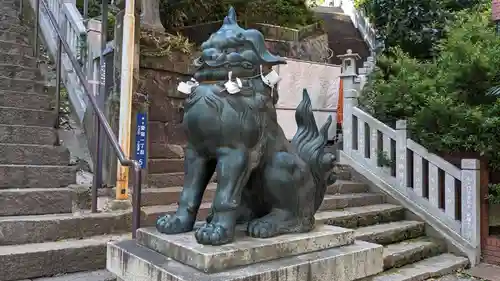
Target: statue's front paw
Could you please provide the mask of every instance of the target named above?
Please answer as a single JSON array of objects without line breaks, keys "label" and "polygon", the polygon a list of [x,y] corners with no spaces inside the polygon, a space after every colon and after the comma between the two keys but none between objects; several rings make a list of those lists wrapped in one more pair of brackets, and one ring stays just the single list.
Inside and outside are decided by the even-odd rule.
[{"label": "statue's front paw", "polygon": [[249,223],[247,229],[248,235],[255,238],[268,238],[276,236],[280,234],[278,230],[277,223],[270,220],[273,220],[269,218],[260,218],[262,219],[257,219]]},{"label": "statue's front paw", "polygon": [[188,218],[181,217],[176,215],[170,215],[166,215],[158,218],[156,223],[156,227],[159,232],[167,234],[176,234],[181,233],[188,232],[193,230],[194,223]]},{"label": "statue's front paw", "polygon": [[205,245],[221,245],[229,243],[233,241],[234,235],[222,226],[218,224],[207,223],[198,229],[195,233],[195,237],[198,243]]}]

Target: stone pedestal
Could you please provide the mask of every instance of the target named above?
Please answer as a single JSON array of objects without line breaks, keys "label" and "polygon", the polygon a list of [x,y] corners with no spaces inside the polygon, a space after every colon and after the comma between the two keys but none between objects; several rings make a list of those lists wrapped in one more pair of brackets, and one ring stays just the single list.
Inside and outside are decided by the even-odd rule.
[{"label": "stone pedestal", "polygon": [[379,273],[383,268],[383,246],[354,240],[353,230],[319,224],[311,233],[285,235],[268,239],[257,239],[246,236],[243,230],[239,230],[234,243],[222,246],[204,246],[197,243],[193,233],[174,235],[159,234],[154,228],[139,229],[136,240],[108,243],[107,262],[107,269],[124,281],[147,281],[151,280],[178,281],[325,281],[346,281],[355,280]]}]

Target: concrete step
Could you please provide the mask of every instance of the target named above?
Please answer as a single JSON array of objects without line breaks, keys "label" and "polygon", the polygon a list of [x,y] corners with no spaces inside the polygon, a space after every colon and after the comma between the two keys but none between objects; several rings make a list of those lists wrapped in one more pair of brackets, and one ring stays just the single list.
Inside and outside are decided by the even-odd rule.
[{"label": "concrete step", "polygon": [[19,65],[27,67],[34,68],[36,67],[36,60],[34,57],[30,56],[26,56],[15,54],[8,54],[0,52],[0,61],[4,64]]},{"label": "concrete step", "polygon": [[[170,205],[166,205],[150,206],[142,207],[143,215],[141,225],[143,227],[151,226],[155,226],[157,218],[166,214],[172,214],[176,212],[178,205],[176,204],[172,204]],[[198,212],[197,219],[200,221],[204,221],[208,215],[211,209],[211,203],[202,203]]]},{"label": "concrete step", "polygon": [[366,184],[352,181],[348,180],[338,180],[332,185],[328,186],[327,190],[327,194],[338,194],[357,193],[364,193],[368,192],[368,187]]},{"label": "concrete step", "polygon": [[0,164],[36,165],[57,165],[66,166],[70,164],[70,154],[67,148],[61,146],[22,144],[8,144],[0,143]]},{"label": "concrete step", "polygon": [[351,194],[344,194],[326,195],[319,209],[320,211],[329,210],[341,209],[349,207],[357,207],[369,205],[380,204],[384,203],[385,199],[383,195],[374,193],[353,193]]},{"label": "concrete step", "polygon": [[17,125],[4,125],[0,124],[0,142],[3,143],[28,144],[54,145],[57,140],[56,133],[55,129],[50,127],[27,126]]},{"label": "concrete step", "polygon": [[14,79],[36,80],[37,81],[42,80],[42,76],[37,68],[31,68],[13,64],[6,64],[0,63],[0,76],[9,78]]},{"label": "concrete step", "polygon": [[[329,195],[325,196],[323,203],[319,209],[320,211],[338,209],[350,207],[356,207],[383,203],[383,198],[380,194],[366,193],[362,193],[358,194],[349,194]],[[174,208],[175,211],[179,197],[180,187],[175,188],[163,188],[165,189],[149,188],[144,190],[142,200],[143,200],[142,205],[148,207],[154,208],[158,207],[167,209]],[[209,205],[213,198],[215,189],[212,187],[204,197],[205,201]],[[163,205],[152,205],[158,203]]]},{"label": "concrete step", "polygon": [[0,8],[0,18],[3,20],[7,20],[11,19],[13,21],[17,19],[18,19],[18,15],[19,13],[17,9],[14,8],[16,7],[9,5],[2,5]]},{"label": "concrete step", "polygon": [[149,161],[148,168],[148,172],[151,174],[178,173],[184,172],[184,159],[169,159],[165,158],[163,159],[150,159]]},{"label": "concrete step", "polygon": [[[181,185],[177,187],[155,188],[147,188],[142,190],[141,202],[141,206],[169,205],[178,203],[182,189]],[[211,202],[214,197],[216,188],[216,184],[209,184],[206,189],[204,195],[203,202]]]},{"label": "concrete step", "polygon": [[384,270],[401,267],[431,257],[441,254],[446,250],[446,245],[440,241],[427,237],[421,237],[414,239],[406,240],[399,243],[391,244],[384,247]]},{"label": "concrete step", "polygon": [[450,274],[464,268],[469,264],[468,259],[450,254],[444,254],[433,257],[399,268],[383,272],[375,276],[364,279],[362,280],[371,281],[423,281],[431,278],[435,278]]},{"label": "concrete step", "polygon": [[425,233],[425,223],[417,221],[396,221],[398,222],[393,222],[363,227],[356,229],[355,234],[356,239],[368,242],[385,245],[396,243],[404,240],[411,239],[423,236]]},{"label": "concrete step", "polygon": [[27,109],[12,107],[0,107],[0,124],[7,125],[19,125],[32,126],[49,127],[53,127],[56,119],[56,115],[54,111],[43,110]]},{"label": "concrete step", "polygon": [[343,170],[336,170],[337,180],[351,180],[352,178],[350,170],[346,169],[341,169]]},{"label": "concrete step", "polygon": [[183,172],[181,173],[173,173],[153,174],[149,174],[148,177],[148,183],[150,187],[156,187],[160,188],[169,187],[182,186],[184,182],[184,174]]},{"label": "concrete step", "polygon": [[5,6],[11,6],[13,10],[14,9],[18,9],[19,7],[19,1],[15,0],[1,0],[0,3],[0,5]]},{"label": "concrete step", "polygon": [[25,92],[32,92],[40,94],[44,94],[46,91],[46,87],[44,83],[39,81],[36,81],[28,79],[21,79],[5,77],[0,77],[0,90],[12,91]]},{"label": "concrete step", "polygon": [[20,21],[16,21],[11,19],[10,21],[0,21],[0,30],[9,32],[14,33],[27,33],[31,32],[31,28],[28,27],[24,25],[20,24]]},{"label": "concrete step", "polygon": [[72,203],[74,192],[68,188],[56,188],[40,189],[35,188],[31,189],[6,189],[0,190],[0,217],[0,221],[2,216],[40,215],[47,214],[70,213],[72,210]]},{"label": "concrete step", "polygon": [[0,106],[7,107],[12,107],[29,109],[44,110],[52,110],[52,99],[48,95],[32,93],[21,92],[5,91],[0,91]]},{"label": "concrete step", "polygon": [[31,244],[7,246],[0,246],[0,272],[2,272],[2,281],[8,281],[54,276],[69,273],[98,270],[106,267],[106,247],[108,242],[127,239],[130,239],[130,235],[107,235],[105,236],[98,236],[85,239],[67,240],[35,244]]},{"label": "concrete step", "polygon": [[0,217],[0,245],[16,245],[32,243],[53,242],[68,239],[84,239],[89,237],[110,234],[123,234],[131,231],[131,210],[114,212],[104,213],[91,213],[87,211],[78,213],[23,216]]},{"label": "concrete step", "polygon": [[26,55],[28,56],[33,55],[33,48],[25,43],[21,43],[17,42],[0,40],[0,52],[6,53],[7,54],[11,54]]},{"label": "concrete step", "polygon": [[377,204],[367,206],[346,208],[342,210],[326,211],[318,212],[316,215],[316,221],[331,225],[347,228],[355,228],[403,220],[405,215],[405,209],[400,206],[389,204]]},{"label": "concrete step", "polygon": [[[182,186],[175,186],[177,187],[153,188],[149,188],[143,189],[142,194],[141,200],[142,206],[167,205],[173,204],[177,203],[180,196],[182,190]],[[328,187],[327,193],[331,193],[336,194],[344,192],[345,193],[356,192],[360,193],[366,191],[366,185],[348,181],[343,181],[339,180],[334,184]],[[205,191],[204,198],[204,202],[211,202],[214,197],[216,188],[216,184],[210,184]]]},{"label": "concrete step", "polygon": [[22,280],[25,281],[116,281],[117,279],[115,275],[106,270],[99,270],[95,271],[81,272],[78,273],[66,274],[59,276],[51,277],[39,278],[28,280]]},{"label": "concrete step", "polygon": [[2,30],[0,30],[0,40],[14,42],[20,43],[29,44],[29,40],[32,36],[27,32],[17,31],[19,32],[13,32]]},{"label": "concrete step", "polygon": [[9,5],[16,9],[19,7],[19,1],[17,0],[1,0],[0,3],[0,4],[5,5]]},{"label": "concrete step", "polygon": [[1,165],[0,167],[0,189],[17,188],[52,188],[65,187],[76,182],[76,166],[57,166],[35,165]]},{"label": "concrete step", "polygon": [[[347,208],[341,211],[318,211],[315,216],[317,225],[318,224],[330,222],[353,221],[368,221],[371,218],[375,219],[371,222],[376,223],[375,218],[373,217],[374,207],[370,210],[363,210],[363,207],[356,207],[352,208]],[[143,216],[143,226],[154,226],[158,217],[167,213],[172,214],[177,210],[178,205],[175,203],[168,205],[159,205],[142,207]],[[204,221],[211,210],[211,202],[206,202],[201,205],[198,215],[198,221]],[[391,212],[390,209],[393,209],[394,215],[394,219],[398,218],[402,215],[396,213],[401,211],[403,208],[396,206],[386,204],[388,205],[380,205],[379,210],[382,212]],[[387,217],[378,217],[381,219],[385,218],[389,219],[390,215]],[[328,224],[337,225],[337,224],[328,223]]]},{"label": "concrete step", "polygon": [[[173,172],[169,173],[148,174],[148,183],[150,187],[154,187],[161,188],[169,187],[182,186],[184,181],[184,172]],[[350,180],[351,176],[350,171],[346,170],[344,171],[340,171],[337,175],[337,180],[346,181]]]}]

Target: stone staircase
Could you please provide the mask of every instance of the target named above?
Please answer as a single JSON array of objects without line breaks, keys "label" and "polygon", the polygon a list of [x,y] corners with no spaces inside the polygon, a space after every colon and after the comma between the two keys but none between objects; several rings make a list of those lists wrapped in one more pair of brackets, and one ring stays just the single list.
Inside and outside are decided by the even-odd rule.
[{"label": "stone staircase", "polygon": [[314,11],[317,17],[322,19],[324,23],[324,28],[328,35],[329,42],[328,47],[332,50],[334,55],[330,58],[330,63],[339,65],[343,62],[336,56],[344,54],[346,50],[351,49],[353,53],[359,54],[361,58],[361,61],[365,61],[370,54],[369,48],[359,31],[353,24],[349,16],[345,15],[342,9],[337,7],[323,6],[314,7]]},{"label": "stone staircase", "polygon": [[[76,210],[73,206],[78,197],[73,186],[76,180],[76,167],[70,165],[70,152],[59,144],[55,128],[56,114],[53,108],[53,89],[46,87],[32,54],[32,49],[28,43],[33,30],[22,24],[16,16],[19,1],[5,0],[0,2],[0,280],[14,280],[104,268],[106,255],[105,246],[108,241],[121,238],[110,234],[115,232],[105,223],[118,215],[98,214],[89,214],[87,210]],[[120,233],[126,233],[130,228],[125,220]]]},{"label": "stone staircase", "polygon": [[[0,105],[0,281],[8,281],[57,276],[47,280],[59,281],[68,280],[104,281],[113,278],[104,271],[97,271],[106,267],[106,245],[108,241],[130,238],[131,210],[95,213],[77,207],[89,200],[75,184],[76,167],[70,165],[70,156],[68,150],[59,145],[54,126],[56,115],[52,107],[53,95],[51,89],[45,86],[28,43],[32,30],[22,24],[15,16],[15,0],[0,0]],[[376,280],[405,280],[417,281],[446,274],[466,266],[467,259],[446,253],[446,246],[441,241],[425,236],[425,223],[405,219],[405,210],[400,206],[387,204],[383,195],[370,192],[367,185],[352,181],[350,170],[344,168],[339,171],[339,181],[328,188],[328,192],[317,216],[318,221],[338,226],[356,229],[357,239],[385,245],[384,256],[384,266],[387,271],[369,279]],[[143,226],[153,226],[157,217],[167,212],[175,212],[183,178],[183,168],[181,159],[153,159],[150,163],[150,182],[154,187],[143,190]],[[203,205],[199,213],[200,221],[205,218],[210,208],[210,202],[214,195],[215,185],[210,185],[206,192]]]}]

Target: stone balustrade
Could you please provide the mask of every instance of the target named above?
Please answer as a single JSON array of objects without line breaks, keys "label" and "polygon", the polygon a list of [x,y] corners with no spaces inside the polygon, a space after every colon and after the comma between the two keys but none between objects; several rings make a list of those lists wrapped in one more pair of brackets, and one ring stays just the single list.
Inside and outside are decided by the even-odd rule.
[{"label": "stone balustrade", "polygon": [[480,262],[480,161],[475,159],[463,159],[460,167],[456,167],[409,138],[407,134],[407,121],[398,119],[394,129],[381,122],[358,107],[358,96],[367,80],[367,76],[375,67],[374,57],[369,57],[357,75],[356,70],[356,61],[359,57],[348,50],[347,54],[339,56],[343,60],[341,77],[344,89],[343,105],[343,148],[341,153],[341,160],[348,164],[388,194],[397,200],[408,209],[422,218],[432,227],[439,231],[444,237],[468,256],[472,264]]}]

